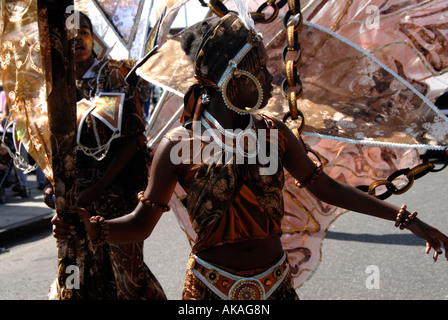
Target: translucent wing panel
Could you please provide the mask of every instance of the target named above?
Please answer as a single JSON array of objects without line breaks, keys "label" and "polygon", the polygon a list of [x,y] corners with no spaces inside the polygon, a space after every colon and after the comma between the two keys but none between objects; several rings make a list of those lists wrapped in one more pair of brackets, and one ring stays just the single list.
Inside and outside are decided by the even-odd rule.
[{"label": "translucent wing panel", "polygon": [[50,141],[50,134],[48,126],[47,107],[46,101],[48,93],[51,91],[50,82],[45,75],[44,51],[48,48],[49,38],[44,30],[39,33],[37,5],[35,1],[23,1],[19,2],[8,2],[6,6],[2,6],[2,14],[4,26],[1,45],[1,69],[3,85],[7,96],[7,102],[9,106],[9,114],[8,123],[4,126],[12,129],[16,144],[16,149],[20,148],[20,144],[24,145],[28,152],[48,177],[52,177]]}]

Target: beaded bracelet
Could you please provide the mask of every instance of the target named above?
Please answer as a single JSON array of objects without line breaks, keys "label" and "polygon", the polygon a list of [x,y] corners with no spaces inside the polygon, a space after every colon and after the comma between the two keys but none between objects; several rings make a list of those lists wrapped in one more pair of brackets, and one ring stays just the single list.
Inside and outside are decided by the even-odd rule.
[{"label": "beaded bracelet", "polygon": [[151,208],[156,208],[164,212],[170,211],[170,206],[166,205],[162,205],[154,202],[148,199],[144,196],[144,191],[142,191],[138,193],[138,199],[142,204]]},{"label": "beaded bracelet", "polygon": [[413,212],[406,218],[405,219],[400,225],[400,229],[402,230],[406,228],[407,228],[407,227],[410,222],[414,220],[417,215],[417,212],[415,211]]},{"label": "beaded bracelet", "polygon": [[302,188],[306,186],[310,185],[322,174],[323,170],[322,162],[318,161],[314,161],[314,162],[316,165],[316,167],[312,175],[307,179],[302,182],[296,180],[295,183],[297,187]]},{"label": "beaded bracelet", "polygon": [[109,226],[104,218],[100,216],[94,216],[90,218],[90,221],[94,221],[98,223],[100,227],[99,235],[96,239],[91,241],[93,245],[97,246],[102,245],[106,242],[109,234]]},{"label": "beaded bracelet", "polygon": [[397,215],[395,222],[395,226],[400,228],[402,230],[406,228],[409,224],[411,222],[415,219],[418,214],[416,211],[415,211],[411,213],[405,218],[403,220],[403,216],[406,211],[407,208],[406,205],[402,205]]}]

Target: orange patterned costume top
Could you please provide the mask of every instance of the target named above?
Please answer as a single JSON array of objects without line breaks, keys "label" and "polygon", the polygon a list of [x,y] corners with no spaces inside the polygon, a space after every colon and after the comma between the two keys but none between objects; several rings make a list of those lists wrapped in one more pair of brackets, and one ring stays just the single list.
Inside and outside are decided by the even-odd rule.
[{"label": "orange patterned costume top", "polygon": [[[267,144],[278,151],[278,164],[274,174],[270,175],[260,174],[260,169],[264,166],[258,161],[254,163],[237,164],[235,153],[223,163],[215,161],[210,161],[210,157],[222,156],[206,152],[209,143],[194,135],[192,130],[180,126],[165,136],[176,146],[183,142],[187,147],[182,151],[188,150],[189,154],[183,154],[183,160],[178,167],[178,181],[188,195],[186,205],[192,226],[197,235],[198,239],[193,248],[193,253],[215,246],[251,239],[264,239],[275,233],[281,234],[281,221],[284,211],[282,190],[284,183],[284,176],[282,160],[286,144],[286,139],[282,133],[275,128],[275,122],[266,116],[262,116],[268,128],[266,135]],[[273,134],[273,130],[279,132],[278,139]],[[200,148],[194,148],[195,140]]]}]

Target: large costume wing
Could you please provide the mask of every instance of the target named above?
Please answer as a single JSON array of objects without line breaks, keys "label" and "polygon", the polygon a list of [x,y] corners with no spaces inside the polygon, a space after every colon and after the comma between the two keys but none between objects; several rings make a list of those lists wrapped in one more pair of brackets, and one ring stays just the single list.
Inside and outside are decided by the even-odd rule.
[{"label": "large costume wing", "polygon": [[[448,7],[447,1],[390,1],[386,3],[379,1],[309,1],[303,12],[306,20],[299,36],[304,56],[299,68],[304,86],[304,93],[300,102],[300,109],[305,115],[304,141],[313,149],[330,161],[326,165],[326,172],[331,176],[353,185],[365,185],[383,179],[403,168],[414,167],[420,162],[415,148],[447,148],[447,118],[431,103],[439,93],[439,84],[445,91],[448,85],[443,75],[447,71],[446,60],[446,22],[441,17]],[[295,281],[298,286],[310,276],[317,267],[318,261],[316,254],[327,229],[342,211],[322,204],[306,191],[296,190],[291,181],[288,185],[290,192],[287,202],[287,223],[292,220],[291,226],[285,225],[291,232],[286,232],[284,244],[290,251],[291,260],[299,266]],[[300,206],[296,203],[301,203],[303,215],[297,215],[295,208]],[[324,102],[319,99],[325,95],[330,99]],[[404,177],[403,185],[409,183]],[[288,210],[295,212],[289,216]],[[300,222],[299,217],[307,217]]]},{"label": "large costume wing", "polygon": [[28,152],[42,169],[46,176],[52,180],[53,172],[50,161],[51,156],[50,147],[50,135],[47,121],[47,106],[46,99],[50,88],[46,85],[44,61],[41,52],[41,46],[38,24],[37,7],[35,3],[28,0],[26,8],[19,7],[12,3],[2,6],[2,22],[3,28],[1,46],[1,63],[2,81],[7,97],[6,101],[9,107],[9,113],[4,126],[5,132],[12,132],[14,144],[13,152],[16,165],[24,169],[28,169],[20,153],[22,144]]},{"label": "large costume wing", "polygon": [[[19,138],[30,154],[34,158],[54,187],[55,207],[61,220],[74,225],[79,225],[79,217],[76,211],[75,158],[76,108],[76,97],[74,81],[74,70],[73,29],[68,26],[66,18],[70,15],[65,11],[73,6],[72,0],[45,1],[29,1],[2,1],[2,21],[4,25],[1,44],[1,66],[3,84],[7,93],[10,110],[7,126],[12,126],[15,137]],[[89,296],[84,285],[85,275],[89,272],[84,267],[84,262],[87,258],[87,239],[81,230],[76,237],[58,244],[58,278],[56,282],[59,289],[58,297],[62,299],[75,299]],[[67,285],[68,267],[77,266],[79,284],[82,289],[78,290]]]},{"label": "large costume wing", "polygon": [[446,13],[448,9],[448,2],[443,0],[431,1],[396,1],[362,0],[355,3],[348,1],[309,1],[303,13],[307,20],[324,28],[332,31],[364,49],[397,73],[404,77],[431,101],[435,100],[440,93],[448,89],[448,81],[446,75],[448,64],[447,41],[447,28]]},{"label": "large costume wing", "polygon": [[[399,169],[413,167],[421,163],[416,148],[445,149],[447,145],[448,119],[432,104],[430,80],[443,74],[446,68],[427,73],[428,59],[435,55],[428,46],[414,47],[409,38],[419,39],[414,32],[405,32],[401,24],[405,21],[414,21],[417,30],[430,20],[412,19],[420,16],[433,17],[442,8],[446,8],[446,1],[412,2],[390,1],[382,7],[377,1],[309,1],[304,4],[304,23],[298,35],[303,57],[297,67],[303,86],[303,94],[299,102],[299,109],[304,115],[303,140],[325,164],[325,171],[332,177],[355,186],[368,185],[375,181],[383,180]],[[284,191],[285,207],[282,242],[288,253],[295,279],[295,285],[299,286],[313,274],[319,264],[322,241],[331,223],[344,211],[321,202],[307,191],[297,188],[292,177],[286,173],[286,182]],[[164,43],[160,50],[138,71],[142,77],[181,97],[192,82],[193,71],[178,42],[181,34]],[[274,76],[275,89],[274,96],[265,110],[281,120],[288,110],[288,105],[280,90],[285,76],[284,65],[281,59],[286,40],[281,11],[279,17],[267,24],[256,24],[257,30],[262,33],[269,55],[268,68]],[[358,31],[352,29],[360,15],[367,21],[370,16],[366,6],[378,4],[382,26],[388,30],[394,26],[388,37],[382,38],[383,30],[370,29]],[[173,204],[180,221],[190,240],[194,242],[194,235],[180,203]],[[442,34],[438,39],[443,46],[446,40],[443,20],[437,28]],[[411,50],[403,55],[398,43],[392,42],[401,33],[400,44]],[[288,126],[295,130],[301,126],[301,121],[287,121]],[[251,10],[256,10],[261,1],[250,2]],[[424,55],[418,54],[418,49],[430,51]],[[440,54],[434,61],[443,61],[443,53]],[[371,48],[364,44],[376,43],[376,47]],[[394,48],[394,54],[383,53]],[[232,10],[232,1],[225,3]],[[178,195],[182,195],[182,190],[178,189]]]}]

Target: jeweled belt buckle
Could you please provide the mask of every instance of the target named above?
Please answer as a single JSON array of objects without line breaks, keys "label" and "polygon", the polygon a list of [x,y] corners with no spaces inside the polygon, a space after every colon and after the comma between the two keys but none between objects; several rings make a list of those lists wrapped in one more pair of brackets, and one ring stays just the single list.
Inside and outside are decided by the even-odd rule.
[{"label": "jeweled belt buckle", "polygon": [[228,295],[230,300],[264,300],[265,295],[265,291],[263,286],[259,280],[252,278],[245,278],[235,282],[230,290]]}]

